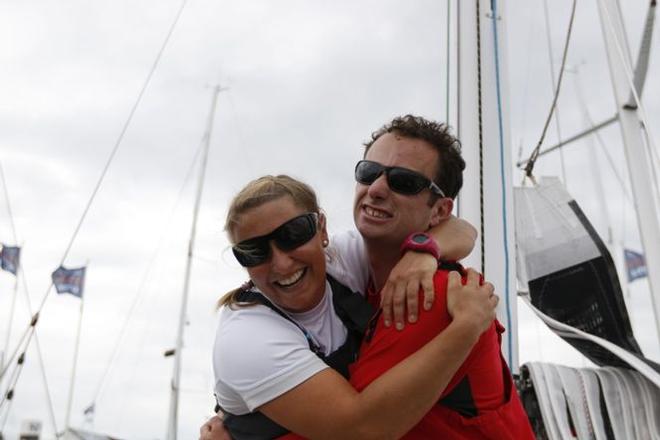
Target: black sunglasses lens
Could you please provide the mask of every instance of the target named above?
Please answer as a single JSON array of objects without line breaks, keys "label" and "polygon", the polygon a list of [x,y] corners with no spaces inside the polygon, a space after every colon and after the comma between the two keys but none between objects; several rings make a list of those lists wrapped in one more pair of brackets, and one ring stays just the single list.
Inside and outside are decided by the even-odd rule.
[{"label": "black sunglasses lens", "polygon": [[392,190],[405,195],[410,195],[417,194],[430,184],[428,180],[422,176],[408,170],[397,168],[393,168],[388,173],[388,184]]},{"label": "black sunglasses lens", "polygon": [[273,237],[278,247],[283,250],[291,250],[303,245],[313,238],[316,233],[316,215],[311,213],[295,218],[285,223],[276,230]]},{"label": "black sunglasses lens", "polygon": [[418,193],[430,185],[430,181],[422,175],[411,170],[397,167],[385,167],[379,163],[366,160],[362,160],[356,165],[355,172],[355,178],[357,182],[366,185],[371,185],[385,171],[389,188],[398,193],[406,195],[413,195]]},{"label": "black sunglasses lens", "polygon": [[313,213],[309,213],[294,218],[286,222],[267,235],[243,241],[232,247],[233,254],[239,263],[244,267],[252,267],[266,262],[270,256],[270,246],[269,241],[273,239],[278,248],[285,251],[289,251],[303,245],[313,238],[317,230],[317,214]]},{"label": "black sunglasses lens", "polygon": [[360,161],[357,165],[355,171],[355,178],[357,182],[367,185],[371,184],[383,173],[384,167],[376,162],[366,161]]},{"label": "black sunglasses lens", "polygon": [[254,240],[248,240],[240,243],[232,248],[233,254],[241,266],[246,267],[252,267],[263,263],[268,259],[270,252],[269,244],[267,239],[256,239]]}]

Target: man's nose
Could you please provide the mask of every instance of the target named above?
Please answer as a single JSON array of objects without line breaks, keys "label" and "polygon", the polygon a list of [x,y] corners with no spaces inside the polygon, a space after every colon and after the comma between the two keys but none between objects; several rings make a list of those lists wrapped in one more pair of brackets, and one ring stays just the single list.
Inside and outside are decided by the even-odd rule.
[{"label": "man's nose", "polygon": [[369,187],[368,192],[369,196],[375,199],[381,199],[385,198],[389,195],[390,189],[386,177],[386,173],[383,172]]}]

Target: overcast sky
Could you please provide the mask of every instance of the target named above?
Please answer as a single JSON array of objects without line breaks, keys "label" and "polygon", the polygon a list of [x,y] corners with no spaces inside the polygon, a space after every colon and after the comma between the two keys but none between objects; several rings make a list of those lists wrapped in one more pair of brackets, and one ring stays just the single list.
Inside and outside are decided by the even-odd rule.
[{"label": "overcast sky", "polygon": [[[231,256],[222,228],[229,198],[251,178],[270,173],[288,173],[315,186],[333,232],[351,227],[352,169],[369,134],[394,116],[411,112],[438,120],[446,120],[446,1],[352,1],[252,0],[239,2],[189,0],[65,263],[70,268],[88,263],[80,352],[71,424],[88,428],[81,411],[91,403],[132,302],[139,299],[125,339],[97,401],[93,428],[127,439],[164,438],[173,360],[161,354],[174,345],[196,178],[188,174],[203,134],[211,101],[211,84],[229,87],[219,97],[198,231],[185,342],[179,438],[196,438],[199,425],[211,414],[213,381],[210,358],[215,326],[214,300],[246,278]],[[14,347],[29,321],[25,294],[28,290],[33,307],[40,303],[94,187],[181,4],[179,0],[50,1],[26,0],[0,4],[0,151],[27,283],[20,283],[10,347]],[[521,147],[525,158],[537,141],[551,101],[552,90],[542,0],[513,0],[506,3],[509,86],[508,108],[514,160]],[[596,0],[579,2],[568,62],[577,73],[567,74],[559,103],[560,131],[564,138],[585,127],[576,97],[582,93],[595,123],[608,118],[615,112],[596,4]],[[569,147],[564,154],[566,184],[601,233],[607,229],[596,199],[591,163],[597,163],[604,179],[608,213],[616,241],[640,250],[634,214],[604,154],[588,152],[588,142]],[[37,330],[59,429],[63,426],[80,300],[51,292]],[[4,432],[13,439],[23,419],[43,420],[45,438],[53,438],[36,350],[32,344]],[[539,360],[585,364],[521,309],[520,326],[520,361]],[[625,290],[638,340],[650,357],[660,359],[646,283],[640,280]],[[644,97],[652,131],[660,121],[658,38],[656,31]],[[555,69],[559,64],[572,1],[552,0],[549,14]],[[637,53],[647,1],[626,1],[624,15],[632,52]],[[0,273],[0,349],[6,339],[13,275]],[[602,136],[618,173],[627,179],[618,127],[612,126]],[[0,199],[0,242],[15,244],[4,195]],[[540,160],[536,174],[562,174],[558,154]],[[554,124],[548,132],[548,146],[558,139]],[[523,174],[514,171],[514,182],[519,184]],[[455,124],[455,110],[450,108],[449,122]]]}]

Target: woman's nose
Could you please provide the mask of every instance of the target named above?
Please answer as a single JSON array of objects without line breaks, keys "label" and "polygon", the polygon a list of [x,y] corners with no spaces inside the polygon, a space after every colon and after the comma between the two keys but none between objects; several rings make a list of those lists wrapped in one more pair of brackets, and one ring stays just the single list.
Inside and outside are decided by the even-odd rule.
[{"label": "woman's nose", "polygon": [[280,249],[271,240],[270,244],[271,248],[271,264],[273,268],[286,271],[291,264],[292,263],[292,259],[288,252]]}]

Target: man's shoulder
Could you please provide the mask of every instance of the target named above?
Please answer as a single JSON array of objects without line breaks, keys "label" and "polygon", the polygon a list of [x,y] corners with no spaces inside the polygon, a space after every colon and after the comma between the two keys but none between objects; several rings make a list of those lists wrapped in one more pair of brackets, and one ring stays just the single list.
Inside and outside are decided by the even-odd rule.
[{"label": "man's shoulder", "polygon": [[330,244],[326,249],[326,269],[329,274],[355,292],[364,293],[369,277],[368,261],[362,238],[356,231],[347,231],[340,234],[334,234],[330,240]]},{"label": "man's shoulder", "polygon": [[434,287],[437,294],[439,290],[446,291],[448,278],[450,272],[455,271],[459,273],[464,279],[466,273],[465,268],[459,263],[455,261],[440,261],[438,264],[438,268],[434,276]]},{"label": "man's shoulder", "polygon": [[438,271],[442,271],[448,273],[452,271],[456,271],[463,275],[465,272],[465,268],[460,262],[452,260],[441,260],[438,264]]},{"label": "man's shoulder", "polygon": [[447,288],[448,276],[451,271],[457,271],[461,272],[462,267],[460,265],[456,265],[448,266],[441,262],[434,276],[434,288],[436,295],[436,299],[439,294],[446,296]]}]

